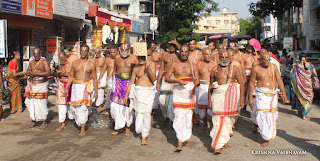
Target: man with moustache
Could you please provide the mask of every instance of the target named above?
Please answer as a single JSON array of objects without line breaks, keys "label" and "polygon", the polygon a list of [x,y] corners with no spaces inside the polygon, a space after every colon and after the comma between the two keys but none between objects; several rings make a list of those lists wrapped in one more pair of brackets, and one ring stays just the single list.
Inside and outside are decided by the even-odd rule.
[{"label": "man with moustache", "polygon": [[[176,135],[178,139],[178,146],[174,152],[178,152],[182,151],[182,146],[187,144],[187,142],[190,138],[192,134],[192,121],[193,111],[195,108],[195,86],[199,86],[199,73],[197,65],[193,63],[188,59],[189,55],[189,45],[183,45],[179,54],[179,59],[173,62],[168,71],[165,77],[165,81],[169,83],[177,83],[173,87],[173,103],[175,118],[174,116],[173,127],[176,132]],[[170,76],[174,75],[175,79]]]},{"label": "man with moustache", "polygon": [[237,107],[240,99],[240,107],[244,106],[244,86],[243,81],[241,77],[240,70],[235,66],[231,64],[229,51],[224,50],[220,52],[220,65],[214,67],[211,71],[209,89],[209,108],[212,109],[213,113],[212,119],[213,127],[210,133],[212,140],[212,149],[214,150],[214,154],[221,154],[223,147],[227,148],[231,148],[228,144],[230,138],[233,134],[232,127],[232,117],[238,115],[238,111]]},{"label": "man with moustache", "polygon": [[139,63],[136,56],[132,55],[130,50],[130,46],[127,42],[120,45],[120,55],[116,55],[114,62],[114,67],[113,74],[114,72],[113,87],[111,97],[111,108],[110,110],[112,118],[115,123],[114,129],[116,130],[111,135],[116,135],[120,133],[124,127],[125,129],[125,136],[131,136],[130,127],[133,121],[133,114],[130,110],[128,106],[129,105],[128,100],[125,100],[125,95],[128,89],[128,86],[131,79],[132,71],[135,65]]},{"label": "man with moustache", "polygon": [[38,122],[41,122],[41,126],[38,128],[45,128],[47,124],[46,123],[47,116],[48,112],[48,106],[47,108],[48,100],[48,86],[49,82],[47,78],[51,73],[48,61],[45,59],[41,58],[41,52],[40,48],[37,47],[33,49],[34,55],[34,60],[31,61],[28,67],[26,75],[29,76],[27,83],[27,87],[25,88],[25,92],[24,97],[26,97],[25,101],[26,107],[27,107],[30,114],[30,117],[32,121],[31,125],[29,127],[31,128],[37,125]]}]

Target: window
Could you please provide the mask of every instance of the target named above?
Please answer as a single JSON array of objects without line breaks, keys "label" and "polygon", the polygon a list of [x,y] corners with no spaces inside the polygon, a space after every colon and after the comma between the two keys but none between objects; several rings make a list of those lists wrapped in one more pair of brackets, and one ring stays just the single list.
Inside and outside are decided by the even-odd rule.
[{"label": "window", "polygon": [[212,20],[207,20],[207,24],[208,26],[212,26]]},{"label": "window", "polygon": [[234,20],[231,20],[231,24],[234,24]]},{"label": "window", "polygon": [[226,27],[229,23],[229,21],[228,20],[224,20],[224,24]]},{"label": "window", "polygon": [[271,18],[269,14],[267,17],[266,15],[265,22],[266,23],[270,23],[271,22]]},{"label": "window", "polygon": [[216,25],[220,25],[220,20],[216,20]]}]

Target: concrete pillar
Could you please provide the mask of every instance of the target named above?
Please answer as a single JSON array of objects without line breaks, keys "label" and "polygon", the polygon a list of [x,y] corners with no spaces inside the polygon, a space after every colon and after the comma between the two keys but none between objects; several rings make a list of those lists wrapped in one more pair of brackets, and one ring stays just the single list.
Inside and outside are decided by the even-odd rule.
[{"label": "concrete pillar", "polygon": [[305,39],[306,43],[306,50],[309,50],[310,48],[310,34],[313,34],[311,33],[310,32],[310,0],[303,0],[303,36],[304,36],[307,38]]}]

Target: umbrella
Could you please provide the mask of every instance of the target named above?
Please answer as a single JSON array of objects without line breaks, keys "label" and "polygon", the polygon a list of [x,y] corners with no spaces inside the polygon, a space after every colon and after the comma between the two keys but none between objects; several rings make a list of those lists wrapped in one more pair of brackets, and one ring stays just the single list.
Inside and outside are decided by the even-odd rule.
[{"label": "umbrella", "polygon": [[261,45],[260,45],[259,41],[253,38],[251,39],[250,40],[249,44],[254,47],[255,50],[258,51],[261,49]]}]

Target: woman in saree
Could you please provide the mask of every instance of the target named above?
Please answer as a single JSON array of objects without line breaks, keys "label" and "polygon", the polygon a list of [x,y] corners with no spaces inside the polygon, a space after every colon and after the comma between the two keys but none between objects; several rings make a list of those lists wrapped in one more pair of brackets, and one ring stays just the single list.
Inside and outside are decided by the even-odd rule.
[{"label": "woman in saree", "polygon": [[11,114],[16,113],[21,113],[22,111],[22,103],[20,86],[19,81],[19,76],[26,74],[23,72],[18,72],[18,66],[17,62],[20,58],[20,53],[16,51],[14,51],[13,54],[13,59],[9,62],[8,66],[7,75],[8,88],[10,92],[10,102]]},{"label": "woman in saree", "polygon": [[319,88],[319,82],[316,71],[313,64],[307,61],[306,57],[302,57],[302,59],[300,55],[301,61],[301,62],[297,64],[296,63],[291,71],[290,79],[291,77],[291,82],[295,96],[292,103],[292,108],[297,108],[299,113],[305,121],[311,119],[306,115],[310,112],[314,95],[313,89],[315,88]]}]

